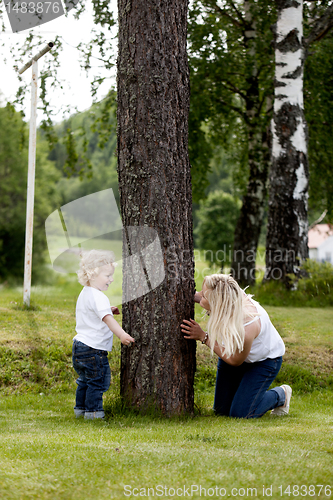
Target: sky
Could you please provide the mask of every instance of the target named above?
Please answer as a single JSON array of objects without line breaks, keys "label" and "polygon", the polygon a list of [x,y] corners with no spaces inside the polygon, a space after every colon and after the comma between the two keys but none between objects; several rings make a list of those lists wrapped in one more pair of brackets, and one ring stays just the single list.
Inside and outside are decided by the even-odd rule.
[{"label": "sky", "polygon": [[[56,35],[61,36],[64,43],[64,50],[60,57],[61,65],[57,76],[64,81],[64,90],[49,91],[50,103],[55,110],[54,121],[60,121],[63,117],[63,108],[69,105],[82,111],[90,107],[92,103],[92,99],[90,91],[90,83],[93,73],[99,72],[102,76],[112,77],[102,85],[98,95],[99,99],[104,96],[112,84],[115,85],[116,79],[115,67],[112,72],[99,68],[101,63],[96,59],[92,59],[92,69],[89,75],[79,67],[79,51],[74,47],[81,41],[86,42],[90,40],[91,31],[94,26],[92,15],[92,5],[91,0],[85,0],[87,10],[78,21],[74,19],[75,8],[70,11],[68,17],[62,16],[58,18],[32,30],[26,30],[19,33],[13,33],[6,12],[4,16],[5,32],[1,32],[1,40],[5,41],[5,48],[1,48],[0,65],[0,88],[2,104],[7,100],[13,100],[20,83],[11,61],[9,47],[16,42],[23,43],[30,31],[41,36],[43,40],[36,52],[43,48],[48,42],[53,40]],[[24,103],[26,118],[29,121],[30,111],[30,95],[27,95]],[[31,80],[31,67],[22,76],[24,81],[30,84]],[[114,18],[117,18],[117,0],[111,0],[111,7],[114,13]],[[46,55],[38,61],[38,67],[39,73],[43,66],[43,58],[49,57]],[[113,41],[115,60],[117,50],[116,41]],[[42,112],[38,111],[38,123],[42,118]],[[22,65],[29,60],[27,56]],[[114,27],[115,35],[118,27]],[[4,59],[8,59],[5,65]]]}]

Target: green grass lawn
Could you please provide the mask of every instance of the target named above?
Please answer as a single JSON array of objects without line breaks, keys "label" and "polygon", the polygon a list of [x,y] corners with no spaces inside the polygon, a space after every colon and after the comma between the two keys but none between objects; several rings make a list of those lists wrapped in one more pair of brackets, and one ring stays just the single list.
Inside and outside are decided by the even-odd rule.
[{"label": "green grass lawn", "polygon": [[167,493],[159,498],[172,498],[172,489],[192,488],[192,498],[203,498],[204,490],[195,491],[196,488],[214,489],[218,486],[219,494],[213,498],[232,496],[238,498],[245,496],[264,498],[263,488],[273,487],[271,498],[281,498],[279,487],[285,491],[289,484],[293,488],[303,485],[303,493],[314,485],[317,494],[304,497],[330,498],[328,487],[319,494],[320,485],[332,485],[332,463],[333,393],[326,391],[294,397],[290,415],[284,418],[265,416],[259,420],[241,420],[210,416],[182,419],[161,420],[137,416],[117,417],[106,422],[75,420],[72,413],[73,394],[16,396],[8,396],[2,400],[0,414],[1,441],[0,490],[2,499],[102,499],[134,497],[134,493],[140,492],[153,499],[162,488],[167,488]]},{"label": "green grass lawn", "polygon": [[[1,394],[0,405],[0,499],[68,499],[177,498],[293,498],[297,496],[307,498],[331,498],[333,486],[333,457],[332,434],[333,428],[332,335],[333,309],[266,307],[286,343],[287,351],[278,383],[290,383],[294,389],[289,416],[280,418],[267,415],[257,420],[239,420],[213,416],[211,409],[213,403],[216,360],[203,345],[198,345],[198,368],[195,382],[197,411],[195,417],[167,419],[129,414],[112,416],[113,401],[118,395],[120,346],[118,340],[110,357],[113,381],[106,400],[107,421],[87,421],[74,419],[75,379],[71,363],[71,345],[75,324],[75,302],[81,288],[75,281],[61,278],[54,287],[33,287],[32,294],[34,309],[25,311],[22,305],[22,289],[0,289],[0,296],[0,390]],[[196,319],[205,327],[200,307],[196,304]]]}]

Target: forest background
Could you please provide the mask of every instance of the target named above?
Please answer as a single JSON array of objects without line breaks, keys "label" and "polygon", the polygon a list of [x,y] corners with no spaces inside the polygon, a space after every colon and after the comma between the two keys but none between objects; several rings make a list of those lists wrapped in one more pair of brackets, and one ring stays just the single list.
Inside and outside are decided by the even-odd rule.
[{"label": "forest background", "polygon": [[[106,403],[107,422],[92,422],[88,432],[86,422],[76,422],[72,414],[75,386],[71,357],[75,301],[80,289],[75,276],[70,278],[50,273],[46,248],[44,225],[46,217],[59,206],[90,193],[112,187],[117,199],[115,93],[112,89],[107,96],[84,113],[77,114],[51,128],[49,122],[44,123],[39,133],[37,166],[33,277],[35,284],[32,305],[28,310],[20,303],[21,287],[3,286],[22,282],[27,154],[27,129],[18,104],[0,108],[1,131],[0,160],[1,319],[2,334],[0,379],[2,393],[7,395],[1,407],[1,433],[4,452],[0,478],[2,498],[97,498],[123,498],[123,485],[166,484],[180,486],[190,482],[208,487],[222,483],[229,491],[236,486],[244,497],[247,486],[259,488],[266,497],[264,485],[274,485],[274,498],[298,493],[301,483],[308,494],[324,498],[331,495],[332,445],[330,440],[332,391],[332,311],[322,305],[331,305],[332,266],[319,266],[303,290],[300,281],[298,291],[289,292],[277,286],[273,295],[266,289],[263,301],[258,288],[256,298],[267,305],[269,314],[285,341],[288,353],[277,383],[288,382],[294,387],[291,413],[285,419],[273,419],[268,415],[257,421],[239,421],[226,418],[216,419],[211,410],[214,394],[216,361],[199,343],[195,381],[195,418],[166,420],[155,414],[143,417],[130,411],[126,413],[119,396],[120,346],[116,341],[111,357],[113,384]],[[217,244],[232,245],[237,219],[249,176],[249,145],[246,122],[240,114],[245,105],[241,95],[247,88],[248,61],[244,56],[243,37],[236,22],[228,32],[233,43],[225,50],[225,23],[239,14],[230,0],[222,22],[215,7],[222,2],[206,1],[192,3],[189,18],[189,54],[191,70],[190,149],[194,206],[195,247],[205,248],[208,239],[202,236],[204,228],[211,236],[210,249],[220,234],[225,238]],[[310,179],[310,224],[328,209],[326,220],[330,220],[332,138],[332,32],[311,46],[305,65],[305,108],[309,131]],[[274,85],[272,32],[270,28],[275,18],[275,4],[253,3],[262,8],[257,25],[263,35],[258,61],[262,62],[258,89],[263,106],[260,115],[265,125],[269,122]],[[316,10],[329,8],[331,2],[305,2],[305,36]],[[197,288],[201,288],[203,273],[210,273],[202,252],[196,252]],[[42,107],[46,108],[52,76],[48,67],[42,74]],[[260,239],[263,252],[265,243],[265,214]],[[205,329],[205,320],[199,319],[200,311],[196,304],[196,317]],[[101,37],[93,44],[104,50]],[[25,48],[34,52],[33,41]],[[258,265],[264,267],[264,261],[257,258]],[[89,46],[85,63],[89,65]],[[55,54],[60,46],[57,40]]]},{"label": "forest background", "polygon": [[[231,263],[227,255],[224,262],[216,261],[216,250],[225,247],[232,248],[236,226],[249,178],[249,140],[245,117],[240,112],[245,105],[242,99],[249,82],[246,78],[247,65],[251,62],[244,57],[244,45],[240,42],[242,33],[239,25],[232,20],[231,12],[238,17],[234,2],[226,2],[223,14],[218,2],[206,0],[190,2],[188,31],[188,49],[191,74],[191,102],[189,122],[189,149],[192,172],[195,249],[212,250],[204,255],[211,264],[227,269]],[[38,137],[34,244],[33,281],[39,282],[52,279],[47,269],[48,260],[44,228],[44,220],[56,208],[80,197],[109,187],[113,188],[118,201],[116,146],[116,91],[112,88],[107,96],[88,110],[74,115],[58,124],[52,124],[50,115],[43,121]],[[331,160],[333,156],[332,133],[333,100],[331,91],[333,80],[333,37],[331,30],[306,51],[304,80],[305,115],[308,126],[310,178],[309,195],[309,224],[327,212],[322,222],[332,221],[332,175]],[[19,109],[25,89],[21,87],[15,104],[8,104],[0,109],[1,128],[8,132],[1,135],[0,167],[1,171],[0,232],[0,280],[10,284],[22,278],[24,245],[26,181],[28,136],[27,125]],[[255,1],[257,11],[256,27],[259,33],[256,58],[261,62],[258,76],[261,107],[259,119],[269,125],[272,114],[270,103],[274,92],[274,71],[273,26],[276,14],[274,4],[268,5]],[[329,2],[304,2],[304,33],[311,32],[311,20],[332,7]],[[84,64],[89,67],[93,44],[99,48],[101,57],[105,52],[106,37],[100,36],[92,40],[89,46],[82,49]],[[49,66],[41,75],[41,98],[44,111],[49,107],[47,91],[51,74]],[[267,192],[264,213],[260,229],[259,257],[264,254],[267,217]],[[112,27],[114,23],[112,15],[96,18],[96,25]],[[25,53],[31,51],[35,43],[32,39],[26,42]],[[102,79],[91,82],[94,90],[101,83]],[[62,44],[59,39],[56,43],[57,50]],[[103,5],[97,2],[97,10]],[[229,38],[226,46],[226,31]]]}]

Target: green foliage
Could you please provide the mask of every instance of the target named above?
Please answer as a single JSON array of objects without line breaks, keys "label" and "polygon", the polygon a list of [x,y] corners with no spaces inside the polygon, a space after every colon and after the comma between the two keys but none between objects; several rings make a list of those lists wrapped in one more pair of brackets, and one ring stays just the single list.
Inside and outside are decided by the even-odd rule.
[{"label": "green foliage", "polygon": [[[25,237],[27,177],[28,161],[28,133],[26,125],[23,121],[21,114],[16,112],[12,106],[8,104],[5,108],[0,108],[0,128],[5,132],[0,137],[0,280],[7,280],[11,278],[22,279],[23,274]],[[47,160],[47,146],[45,142],[39,140],[37,145],[34,218],[33,253],[33,279],[40,278],[43,273],[42,264],[44,260],[44,253],[46,245],[44,226],[45,220],[52,211],[58,198],[55,184],[59,177],[52,163]]]},{"label": "green foliage", "polygon": [[231,155],[227,153],[222,146],[218,146],[214,148],[213,155],[210,162],[210,171],[208,175],[209,186],[206,191],[207,194],[213,191],[220,190],[226,193],[237,194],[237,190],[235,188],[235,183],[233,182],[234,168],[234,161]]},{"label": "green foliage", "polygon": [[215,386],[216,380],[216,366],[211,366],[211,364],[207,363],[207,357],[203,363],[199,365],[196,371],[195,378],[195,390],[199,392],[204,392],[208,390],[212,390]]},{"label": "green foliage", "polygon": [[94,14],[94,21],[96,25],[100,25],[107,28],[109,30],[115,25],[115,21],[113,18],[113,14],[110,7],[110,0],[93,0]]},{"label": "green foliage", "polygon": [[333,149],[332,139],[333,135],[333,98],[332,94],[333,80],[333,62],[332,58],[333,44],[333,36],[332,32],[313,45],[306,61],[304,86],[305,108],[305,114],[309,129],[309,152],[310,174],[310,191],[309,204],[311,209],[321,213],[328,209],[327,220],[333,222],[333,171],[332,167]]},{"label": "green foliage", "polygon": [[213,264],[217,264],[222,267],[230,263],[230,257],[232,254],[232,249],[235,227],[239,214],[241,202],[229,194],[222,191],[214,191],[209,194],[206,200],[200,202],[200,207],[197,213],[198,224],[195,230],[195,234],[197,238],[197,244],[200,249],[206,250],[206,258]]},{"label": "green foliage", "polygon": [[39,97],[43,105],[42,109],[44,113],[44,117],[40,126],[40,129],[43,131],[48,142],[49,148],[51,148],[57,141],[57,137],[55,133],[53,123],[51,117],[50,104],[48,100],[47,81],[50,77],[49,72],[45,70],[41,72],[40,79],[40,90]]},{"label": "green foliage", "polygon": [[[39,101],[39,108],[43,110],[43,118],[40,126],[48,140],[49,147],[53,146],[57,139],[54,130],[52,119],[53,111],[53,107],[50,101],[51,92],[54,88],[63,89],[62,81],[58,78],[59,59],[59,55],[63,48],[61,37],[55,36],[52,41],[54,45],[51,50],[43,57],[43,65],[39,75],[40,84]],[[41,46],[45,46],[45,38],[37,34],[30,30],[25,40],[16,41],[11,48],[12,61],[14,68],[18,68],[35,54],[39,52]],[[17,91],[15,99],[13,103],[21,111],[23,118],[25,106],[24,100],[29,93],[30,89],[30,81],[18,74],[17,75],[21,85]]]},{"label": "green foliage", "polygon": [[108,188],[113,188],[117,200],[118,197],[117,161],[115,156],[116,142],[115,130],[116,126],[115,103],[115,92],[111,92],[101,103],[94,105],[87,111],[75,115],[55,127],[58,138],[57,143],[48,156],[55,164],[62,176],[57,185],[58,192],[61,198],[61,205],[81,197]]},{"label": "green foliage", "polygon": [[[244,33],[253,29],[248,20],[248,16],[242,3],[235,7],[233,2],[228,0],[222,4],[214,0],[195,0],[189,6],[188,36],[189,46],[188,50],[191,80],[191,101],[189,125],[189,144],[190,158],[193,169],[192,176],[195,202],[201,197],[206,185],[206,177],[210,170],[208,158],[212,156],[215,144],[219,144],[227,151],[232,152],[234,181],[242,191],[246,192],[248,173],[248,154],[250,135],[249,130],[257,129],[256,135],[260,135],[268,126],[272,110],[268,100],[273,94],[273,51],[271,26],[275,20],[274,5],[263,1],[247,3],[255,22],[256,36],[253,42],[245,41]],[[258,88],[258,96],[254,89]]]},{"label": "green foliage", "polygon": [[301,268],[305,275],[303,278],[297,281],[294,277],[293,279],[297,288],[298,293],[304,297],[315,298],[319,301],[323,301],[327,305],[333,305],[333,298],[332,294],[333,286],[333,265],[328,262],[318,262],[314,260],[308,259],[302,264]]},{"label": "green foliage", "polygon": [[272,280],[270,282],[262,283],[250,288],[251,292],[255,294],[259,302],[276,306],[305,307],[329,307],[333,305],[333,297],[332,293],[333,285],[333,267],[329,262],[320,263],[313,260],[309,259],[301,265],[301,269],[303,273],[303,277],[298,280],[292,275],[289,276],[294,285],[293,289],[288,290],[279,282]]},{"label": "green foliage", "polygon": [[[92,164],[93,154],[96,150],[105,148],[108,153],[110,143],[114,143],[116,119],[115,116],[116,111],[115,98],[115,93],[111,90],[107,97],[97,104],[95,104],[86,112],[76,114],[57,127],[58,138],[60,143],[52,152],[51,156],[56,159],[58,167],[69,177],[78,175],[81,181],[85,178],[90,179],[93,177],[93,168]],[[60,164],[58,157],[60,149]],[[66,155],[63,154],[65,149]]]},{"label": "green foliage", "polygon": [[288,385],[292,387],[294,393],[302,394],[311,392],[322,389],[328,389],[333,390],[333,376],[323,373],[319,375],[315,375],[308,369],[301,366],[291,364],[283,363],[280,371],[274,382],[274,386],[278,386],[288,381]]},{"label": "green foliage", "polygon": [[0,346],[0,385],[4,392],[27,392],[38,393],[41,391],[61,392],[70,390],[73,386],[73,370],[71,362],[71,351],[69,346],[65,347],[62,342],[42,342],[38,339],[30,346],[27,348],[13,350],[12,347]]},{"label": "green foliage", "polygon": [[[67,131],[67,134],[64,141],[66,148],[67,157],[66,162],[64,166],[64,170],[67,174],[69,178],[71,174],[75,172],[75,167],[78,161],[79,157],[76,150],[73,134],[73,131],[69,128],[67,128],[66,133]],[[82,172],[81,170],[80,173]]]},{"label": "green foliage", "polygon": [[207,175],[211,170],[209,165],[213,150],[213,146],[206,132],[201,127],[200,117],[196,116],[196,112],[192,111],[195,106],[195,97],[193,96],[191,100],[189,119],[189,140],[188,144],[189,156],[191,167],[192,194],[193,202],[198,203],[201,199],[205,198],[205,192],[209,184],[207,177]]}]

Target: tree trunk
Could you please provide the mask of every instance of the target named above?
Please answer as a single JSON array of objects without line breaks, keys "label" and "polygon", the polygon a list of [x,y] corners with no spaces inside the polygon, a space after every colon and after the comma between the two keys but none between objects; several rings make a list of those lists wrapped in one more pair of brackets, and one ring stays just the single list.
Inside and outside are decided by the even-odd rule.
[{"label": "tree trunk", "polygon": [[[249,157],[248,161],[250,170],[246,193],[243,197],[241,211],[236,227],[235,232],[233,252],[233,259],[231,272],[233,276],[238,282],[242,286],[254,284],[256,276],[255,268],[257,249],[262,225],[267,194],[267,183],[270,151],[269,146],[269,131],[265,131],[261,134],[262,138],[260,143],[257,138],[252,141],[252,149],[249,153]],[[251,136],[251,129],[248,134]]]},{"label": "tree trunk", "polygon": [[273,131],[272,165],[271,170],[267,241],[266,248],[266,268],[265,279],[279,279],[289,284],[288,274],[300,275],[300,263],[308,257],[307,237],[308,229],[307,213],[308,201],[308,171],[306,125],[304,116],[303,95],[303,74],[304,56],[302,42],[303,33],[302,26],[302,0],[277,0],[278,16],[275,45],[276,69],[274,115],[272,127]]},{"label": "tree trunk", "polygon": [[267,129],[266,118],[260,115],[259,83],[256,58],[256,28],[254,6],[253,1],[245,1],[244,6],[247,28],[244,32],[244,45],[246,49],[247,69],[246,114],[246,120],[248,132],[248,154],[249,176],[246,191],[243,197],[241,212],[236,227],[235,232],[231,273],[241,285],[249,285],[255,283],[255,263],[257,250],[261,229],[267,192],[267,183],[269,160],[269,148],[268,144],[269,136]]},{"label": "tree trunk", "polygon": [[[135,344],[130,348],[122,346],[121,363],[121,394],[130,405],[145,410],[151,405],[167,415],[187,413],[192,413],[194,404],[195,342],[185,340],[179,326],[183,319],[193,318],[194,272],[192,226],[192,210],[190,168],[188,152],[189,75],[186,47],[187,21],[187,0],[118,0],[119,24],[118,85],[118,169],[122,219],[124,227],[151,227],[157,231],[161,246],[165,277],[164,281],[155,289],[147,278],[149,292],[123,305],[123,328],[135,338]],[[135,277],[126,258],[122,283],[125,290],[135,287]],[[147,268],[155,270],[158,263],[158,253],[150,252],[149,257],[151,261]],[[135,242],[138,249],[140,245],[139,235]]]}]

